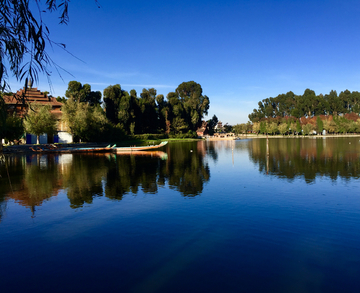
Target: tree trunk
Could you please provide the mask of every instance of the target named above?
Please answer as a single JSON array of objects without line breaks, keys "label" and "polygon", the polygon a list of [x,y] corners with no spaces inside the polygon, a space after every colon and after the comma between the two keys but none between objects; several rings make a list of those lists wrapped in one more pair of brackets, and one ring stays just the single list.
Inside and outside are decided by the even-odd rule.
[{"label": "tree trunk", "polygon": [[39,134],[38,136],[37,134],[37,144],[40,144]]},{"label": "tree trunk", "polygon": [[0,137],[0,153],[4,152],[3,151],[2,137]]}]

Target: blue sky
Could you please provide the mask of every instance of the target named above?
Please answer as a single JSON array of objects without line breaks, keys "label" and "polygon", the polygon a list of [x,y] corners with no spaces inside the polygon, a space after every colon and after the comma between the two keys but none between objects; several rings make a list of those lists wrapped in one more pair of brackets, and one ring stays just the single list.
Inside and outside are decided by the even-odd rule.
[{"label": "blue sky", "polygon": [[[70,1],[70,21],[68,25],[59,25],[56,13],[43,16],[49,27],[53,40],[66,44],[68,50],[82,61],[58,49],[48,49],[54,61],[73,75],[61,72],[63,81],[54,69],[51,77],[54,96],[64,96],[69,81],[74,80],[92,85],[92,90],[102,91],[109,85],[120,84],[124,90],[134,89],[140,94],[143,88],[156,88],[158,93],[165,96],[183,82],[192,80],[202,85],[203,91],[210,99],[209,120],[215,113],[222,122],[231,124],[246,123],[250,114],[260,100],[290,91],[301,95],[307,87],[323,95],[333,90],[340,92],[344,90],[360,91],[360,1],[291,0],[207,1],[144,1],[140,0],[124,1],[99,0],[100,8],[91,0]],[[42,77],[37,87],[43,91],[51,91],[46,77]],[[10,82],[13,92],[22,86],[11,78]]]}]

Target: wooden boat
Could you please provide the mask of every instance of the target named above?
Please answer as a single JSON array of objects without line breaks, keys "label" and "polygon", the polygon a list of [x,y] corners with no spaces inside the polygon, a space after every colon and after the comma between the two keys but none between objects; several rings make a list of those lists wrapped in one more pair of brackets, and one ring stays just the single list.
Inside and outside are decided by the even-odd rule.
[{"label": "wooden boat", "polygon": [[155,150],[164,146],[169,142],[165,141],[158,144],[160,145],[144,146],[118,147],[109,145],[105,147],[62,147],[54,145],[46,145],[34,147],[28,148],[34,152],[41,153],[100,153],[111,152],[120,153],[125,152],[129,153],[141,151]]},{"label": "wooden boat", "polygon": [[164,141],[159,144],[160,145],[146,146],[139,146],[121,147],[115,147],[114,146],[113,151],[117,153],[128,152],[146,151],[150,150],[154,150],[160,148],[164,146],[169,142],[165,141]]},{"label": "wooden boat", "polygon": [[34,148],[32,147],[28,148],[30,149],[34,152],[41,153],[82,153],[103,152],[113,152],[113,147],[109,146],[105,147],[58,147],[54,145],[50,145],[52,146],[44,146],[40,147],[40,146]]}]

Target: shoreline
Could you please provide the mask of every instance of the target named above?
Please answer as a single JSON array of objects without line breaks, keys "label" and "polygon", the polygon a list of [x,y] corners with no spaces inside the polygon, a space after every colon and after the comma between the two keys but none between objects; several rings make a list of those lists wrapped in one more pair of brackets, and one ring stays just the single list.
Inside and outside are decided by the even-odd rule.
[{"label": "shoreline", "polygon": [[308,138],[315,139],[334,138],[343,138],[360,137],[360,134],[338,134],[318,135],[305,135],[307,136],[301,135],[267,135],[269,136],[261,134],[257,135],[249,134],[251,135],[242,135],[237,137],[240,138],[286,138]]},{"label": "shoreline", "polygon": [[268,135],[258,134],[260,135],[252,134],[243,134],[245,135],[241,135],[234,137],[205,137],[202,139],[210,141],[232,140],[247,139],[251,138],[252,139],[263,138],[276,139],[280,138],[293,139],[291,138],[300,139],[306,138],[309,139],[315,139],[336,138],[343,138],[360,137],[360,134],[341,134],[319,135],[305,135],[307,136],[301,135]]}]

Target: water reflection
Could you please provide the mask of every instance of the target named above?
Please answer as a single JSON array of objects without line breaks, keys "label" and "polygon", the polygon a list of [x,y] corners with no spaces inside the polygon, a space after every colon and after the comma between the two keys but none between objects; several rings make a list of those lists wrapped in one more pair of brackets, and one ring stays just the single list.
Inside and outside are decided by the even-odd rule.
[{"label": "water reflection", "polygon": [[[151,152],[132,154],[51,154],[45,155],[7,156],[7,169],[4,163],[0,165],[0,205],[10,199],[14,200],[21,205],[31,208],[34,214],[36,206],[40,206],[43,202],[54,196],[58,195],[61,190],[65,191],[70,203],[70,207],[76,209],[92,203],[94,198],[104,196],[112,200],[121,200],[125,194],[137,195],[140,190],[145,193],[157,193],[160,188],[166,185],[179,192],[184,196],[195,196],[202,193],[204,184],[210,179],[210,171],[208,165],[204,160],[205,155],[209,152],[216,158],[214,147],[207,147],[201,142],[169,144],[164,152]],[[7,171],[11,180],[10,186]],[[4,212],[2,207],[0,217]]]},{"label": "water reflection", "polygon": [[312,183],[317,176],[325,176],[335,180],[339,177],[343,179],[359,178],[360,172],[359,148],[360,142],[358,138],[339,138],[313,139],[293,138],[291,139],[269,139],[268,145],[266,139],[253,139],[238,141],[173,143],[168,145],[164,151],[140,153],[136,155],[126,154],[80,154],[8,156],[6,161],[8,169],[3,162],[0,166],[0,222],[6,210],[6,201],[11,199],[35,212],[37,206],[62,192],[67,195],[71,208],[77,209],[93,202],[94,198],[104,196],[112,200],[122,200],[125,194],[137,195],[140,191],[146,194],[158,193],[160,188],[167,187],[177,191],[183,196],[192,197],[203,193],[204,184],[210,180],[209,160],[215,162],[219,161],[219,154],[227,153],[232,154],[232,165],[237,159],[236,155],[248,153],[251,161],[258,165],[259,172],[291,180],[295,178],[304,178],[307,183]]},{"label": "water reflection", "polygon": [[324,138],[322,139],[296,138],[285,139],[269,139],[268,146],[266,139],[254,139],[248,141],[248,147],[251,161],[259,165],[260,172],[292,180],[297,177],[303,177],[307,183],[311,183],[315,180],[316,176],[325,176],[335,180],[339,177],[346,180],[352,178],[359,178],[360,172],[359,150],[360,146],[359,138]]}]

